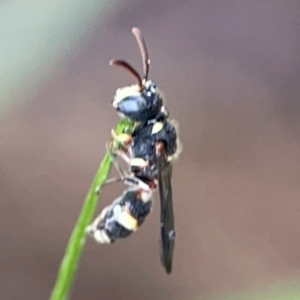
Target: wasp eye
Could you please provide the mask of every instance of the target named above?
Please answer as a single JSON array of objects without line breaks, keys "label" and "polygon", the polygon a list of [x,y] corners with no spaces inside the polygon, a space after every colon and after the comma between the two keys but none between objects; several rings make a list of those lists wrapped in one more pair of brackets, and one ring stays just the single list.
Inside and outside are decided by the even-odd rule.
[{"label": "wasp eye", "polygon": [[147,104],[144,98],[140,97],[133,96],[129,96],[120,101],[117,105],[117,107],[118,111],[119,111],[126,115],[126,114],[137,113],[142,111],[146,109],[147,108]]}]

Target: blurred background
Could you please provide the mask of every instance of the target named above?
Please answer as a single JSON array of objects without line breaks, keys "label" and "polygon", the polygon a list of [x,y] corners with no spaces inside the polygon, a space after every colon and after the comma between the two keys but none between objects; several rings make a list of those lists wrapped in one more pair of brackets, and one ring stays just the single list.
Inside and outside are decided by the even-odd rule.
[{"label": "blurred background", "polygon": [[[110,105],[116,88],[133,83],[132,77],[121,70],[108,67],[111,58],[124,58],[142,70],[141,57],[130,28],[137,25],[145,35],[151,59],[150,76],[164,92],[171,116],[179,121],[181,138],[184,150],[174,169],[173,182],[177,237],[172,276],[167,276],[160,265],[158,247],[159,219],[159,202],[155,204],[154,211],[139,231],[130,238],[111,246],[100,246],[88,238],[71,299],[229,299],[300,299],[300,200],[300,101],[300,2],[291,0],[231,1],[209,1],[201,0],[179,1],[98,0],[72,1],[7,0],[0,2],[0,187],[1,191],[0,214],[0,299],[48,299],[69,237],[77,218],[87,191],[105,151],[104,145],[119,118]],[[105,187],[97,212],[121,193],[123,185]]]}]

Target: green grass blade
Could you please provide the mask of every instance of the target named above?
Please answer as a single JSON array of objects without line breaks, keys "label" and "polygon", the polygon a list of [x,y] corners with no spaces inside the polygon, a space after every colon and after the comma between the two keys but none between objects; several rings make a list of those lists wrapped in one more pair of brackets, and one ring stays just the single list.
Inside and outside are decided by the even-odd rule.
[{"label": "green grass blade", "polygon": [[[74,228],[61,263],[55,285],[52,291],[52,294],[50,300],[64,300],[68,299],[76,273],[81,255],[85,244],[86,237],[85,230],[92,220],[98,201],[98,197],[95,192],[97,187],[102,187],[108,177],[111,167],[111,158],[106,154],[96,174],[86,197],[78,219]],[[116,134],[120,133],[126,128],[132,129],[133,125],[131,121],[124,119],[119,122],[116,128]]]}]

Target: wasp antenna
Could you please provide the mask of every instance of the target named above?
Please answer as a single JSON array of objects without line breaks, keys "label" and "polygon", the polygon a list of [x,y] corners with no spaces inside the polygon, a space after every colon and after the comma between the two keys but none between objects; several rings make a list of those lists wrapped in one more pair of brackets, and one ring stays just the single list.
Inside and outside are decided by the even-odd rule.
[{"label": "wasp antenna", "polygon": [[122,67],[131,73],[138,81],[139,86],[142,90],[143,83],[142,85],[142,80],[139,74],[138,73],[130,64],[123,60],[111,60],[109,64],[112,66],[118,66]]},{"label": "wasp antenna", "polygon": [[132,32],[136,39],[140,49],[142,57],[143,62],[143,66],[144,80],[147,81],[148,77],[150,61],[145,41],[141,33],[140,29],[133,27],[132,30]]}]

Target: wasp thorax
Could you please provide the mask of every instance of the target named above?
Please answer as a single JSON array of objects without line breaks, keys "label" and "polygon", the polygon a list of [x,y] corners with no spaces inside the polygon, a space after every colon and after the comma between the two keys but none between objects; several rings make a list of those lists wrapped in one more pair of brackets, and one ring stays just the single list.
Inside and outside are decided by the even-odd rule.
[{"label": "wasp thorax", "polygon": [[155,83],[148,81],[145,82],[142,90],[140,90],[140,86],[136,85],[131,86],[122,88],[117,90],[115,97],[113,101],[113,105],[117,110],[122,115],[131,119],[138,122],[142,121],[146,121],[155,118],[160,111],[162,106],[162,100],[157,92]]}]

